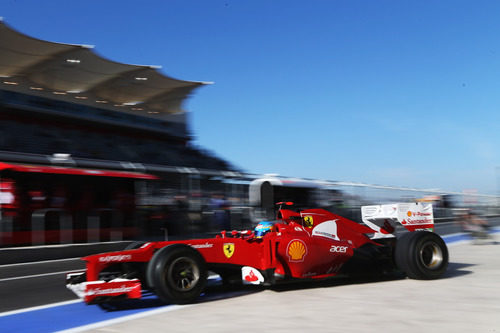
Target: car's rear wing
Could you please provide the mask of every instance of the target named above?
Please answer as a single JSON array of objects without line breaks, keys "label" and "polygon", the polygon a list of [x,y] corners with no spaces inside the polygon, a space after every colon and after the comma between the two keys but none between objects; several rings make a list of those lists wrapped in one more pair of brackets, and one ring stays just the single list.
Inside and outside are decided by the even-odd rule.
[{"label": "car's rear wing", "polygon": [[433,230],[434,226],[433,211],[432,203],[395,203],[391,204],[363,206],[361,208],[362,221],[376,232],[373,238],[392,237],[399,223],[409,231],[426,230]]}]

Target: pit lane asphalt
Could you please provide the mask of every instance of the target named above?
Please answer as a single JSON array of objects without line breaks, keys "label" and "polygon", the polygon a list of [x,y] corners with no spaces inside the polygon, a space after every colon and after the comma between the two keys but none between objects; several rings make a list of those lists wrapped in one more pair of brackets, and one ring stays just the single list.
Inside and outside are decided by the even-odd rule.
[{"label": "pit lane asphalt", "polygon": [[80,331],[105,333],[116,332],[160,331],[217,333],[230,332],[370,332],[376,331],[393,332],[500,332],[500,233],[493,236],[497,243],[485,241],[475,245],[468,241],[449,244],[450,262],[448,270],[443,279],[428,281],[412,280],[403,278],[381,281],[338,281],[329,283],[292,285],[277,289],[264,289],[259,292],[231,298],[178,307],[173,311],[154,313],[144,317],[99,327],[99,325]]}]

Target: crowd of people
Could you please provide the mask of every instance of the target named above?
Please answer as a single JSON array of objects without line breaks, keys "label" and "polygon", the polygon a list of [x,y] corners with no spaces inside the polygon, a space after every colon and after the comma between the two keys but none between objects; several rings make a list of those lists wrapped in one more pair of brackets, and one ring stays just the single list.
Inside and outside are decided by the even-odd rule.
[{"label": "crowd of people", "polygon": [[463,232],[469,234],[475,244],[479,244],[485,240],[493,240],[490,231],[490,225],[487,220],[488,219],[483,218],[470,209],[464,209],[458,216],[457,220]]},{"label": "crowd of people", "polygon": [[163,165],[223,170],[231,170],[229,163],[200,148],[185,144],[165,137],[159,138],[145,132],[132,134],[125,129],[121,130],[101,130],[97,127],[79,125],[30,122],[23,122],[10,119],[0,119],[0,151],[7,151],[48,155],[56,153],[64,153],[76,158],[122,161]]}]

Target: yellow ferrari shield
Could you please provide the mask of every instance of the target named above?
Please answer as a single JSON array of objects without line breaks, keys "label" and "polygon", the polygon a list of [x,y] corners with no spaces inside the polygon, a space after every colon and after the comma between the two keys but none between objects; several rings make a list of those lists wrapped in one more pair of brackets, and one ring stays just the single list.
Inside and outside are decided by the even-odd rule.
[{"label": "yellow ferrari shield", "polygon": [[233,255],[235,250],[235,246],[234,243],[224,243],[223,246],[223,251],[225,255],[227,258],[231,258]]},{"label": "yellow ferrari shield", "polygon": [[313,221],[313,217],[311,216],[304,216],[304,223],[306,227],[312,227],[314,222]]}]

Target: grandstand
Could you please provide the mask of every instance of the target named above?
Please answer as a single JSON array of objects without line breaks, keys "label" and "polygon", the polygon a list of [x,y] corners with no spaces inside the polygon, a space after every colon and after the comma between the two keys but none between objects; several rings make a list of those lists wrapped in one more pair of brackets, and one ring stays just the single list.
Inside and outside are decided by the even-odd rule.
[{"label": "grandstand", "polygon": [[[191,226],[201,221],[201,187],[207,196],[222,186],[220,177],[240,174],[230,163],[201,148],[194,146],[183,104],[194,90],[210,83],[174,79],[160,72],[158,66],[143,66],[120,63],[104,58],[96,53],[92,46],[55,43],[34,38],[18,32],[0,19],[0,247],[10,246],[105,241],[162,236],[165,230],[183,232],[182,228],[171,223],[189,222]],[[192,195],[191,205],[179,212],[180,198]],[[187,218],[187,210],[198,210]]]},{"label": "grandstand", "polygon": [[[142,66],[125,64],[106,59],[97,54],[91,46],[54,43],[27,36],[17,31],[0,21],[0,156],[2,161],[50,163],[65,161],[51,156],[64,156],[75,163],[79,158],[86,159],[86,166],[121,168],[138,164],[146,164],[230,171],[234,168],[227,162],[191,145],[186,113],[182,108],[183,103],[193,91],[207,83],[174,79],[163,74],[154,66]],[[101,163],[104,161],[118,161],[130,163]]]}]

